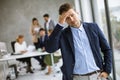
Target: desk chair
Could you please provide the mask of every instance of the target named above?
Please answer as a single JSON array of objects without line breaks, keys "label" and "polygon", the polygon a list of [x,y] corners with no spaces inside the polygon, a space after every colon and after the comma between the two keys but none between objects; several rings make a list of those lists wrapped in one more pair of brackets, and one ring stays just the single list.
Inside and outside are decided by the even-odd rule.
[{"label": "desk chair", "polygon": [[[5,42],[0,42],[0,55],[3,56],[8,54],[6,44]],[[17,73],[16,64],[9,64],[8,60],[7,63],[7,67],[11,69],[13,69],[11,70],[15,72],[15,74],[12,73],[13,76],[14,74],[15,78],[17,77]],[[8,74],[12,71],[8,71],[10,72],[8,73],[6,79],[9,75],[9,78],[12,76],[10,76],[11,74]]]},{"label": "desk chair", "polygon": [[[11,45],[13,51],[12,55],[14,55],[15,50],[15,46],[14,46],[16,42],[17,41],[13,41],[12,40]],[[19,69],[21,70],[22,68],[26,68],[28,66],[24,66]],[[32,69],[35,70],[35,68]],[[17,60],[19,61],[19,59]],[[19,63],[19,64],[20,64],[21,63]]]},{"label": "desk chair", "polygon": [[12,51],[13,49],[12,55],[14,55],[15,50],[14,46],[16,42],[17,41],[12,41],[11,43]]}]

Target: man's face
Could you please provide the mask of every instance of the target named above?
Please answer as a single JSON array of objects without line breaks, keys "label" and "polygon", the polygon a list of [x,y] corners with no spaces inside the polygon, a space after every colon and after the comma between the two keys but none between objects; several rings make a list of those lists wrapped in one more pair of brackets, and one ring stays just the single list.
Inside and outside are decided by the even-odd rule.
[{"label": "man's face", "polygon": [[47,23],[49,18],[48,17],[44,17],[44,19]]},{"label": "man's face", "polygon": [[74,27],[78,27],[78,26],[80,23],[80,19],[78,17],[78,13],[76,12],[72,9],[69,10],[65,13],[68,13],[68,16],[66,18],[66,23],[71,26]]},{"label": "man's face", "polygon": [[45,31],[40,31],[40,33],[39,33],[41,37],[45,36]]}]

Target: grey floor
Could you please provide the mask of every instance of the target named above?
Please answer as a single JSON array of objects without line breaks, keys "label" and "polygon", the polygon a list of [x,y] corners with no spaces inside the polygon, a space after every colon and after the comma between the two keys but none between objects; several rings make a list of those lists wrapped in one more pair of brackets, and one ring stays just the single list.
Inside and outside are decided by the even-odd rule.
[{"label": "grey floor", "polygon": [[[49,75],[44,74],[47,72],[47,67],[45,70],[41,71],[40,68],[41,68],[37,61],[34,59],[30,60],[32,61],[32,67],[34,70],[33,69],[34,73],[33,74],[29,73],[26,73],[25,69],[22,69],[19,74],[17,78],[12,80],[62,80],[62,74],[60,70],[60,68],[62,64],[62,59],[60,59],[58,63],[54,64],[55,65],[50,67],[52,67],[52,73]],[[4,80],[3,79],[2,75],[1,75],[0,76],[0,80]],[[3,73],[1,72],[2,70],[2,68],[1,69],[0,67],[1,70],[0,70],[0,74],[1,74]],[[0,64],[1,68],[2,66],[2,64],[1,66]]]},{"label": "grey floor", "polygon": [[[51,68],[53,69],[51,74],[49,75],[45,75],[45,74],[47,71],[47,69],[43,71],[40,71],[40,67],[38,63],[35,59],[32,59],[32,65],[35,70],[34,69],[34,74],[29,74],[31,73],[26,74],[24,71],[20,73],[17,79],[14,80],[62,80],[62,73],[61,72],[57,73],[57,71],[60,71],[60,67],[62,64],[62,59],[60,59],[60,60],[57,64],[56,63],[54,67]],[[120,68],[119,70],[120,66],[120,50],[115,50],[114,53],[115,57],[114,55],[115,59],[115,63],[116,65],[115,64],[116,70],[117,80],[120,80]],[[1,62],[0,65],[0,80],[3,80],[3,78],[1,74],[4,74],[2,72],[3,70]]]}]

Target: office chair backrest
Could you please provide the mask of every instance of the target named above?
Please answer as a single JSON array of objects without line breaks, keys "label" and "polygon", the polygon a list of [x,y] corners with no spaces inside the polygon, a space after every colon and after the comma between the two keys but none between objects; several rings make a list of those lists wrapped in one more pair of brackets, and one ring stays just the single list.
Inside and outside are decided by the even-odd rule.
[{"label": "office chair backrest", "polygon": [[6,50],[7,52],[6,43],[4,42],[0,42],[0,50]]},{"label": "office chair backrest", "polygon": [[2,56],[7,54],[7,50],[6,43],[4,42],[0,42],[0,55]]},{"label": "office chair backrest", "polygon": [[14,46],[16,42],[17,41],[13,41],[12,40],[11,45],[13,52],[15,52],[15,46]]}]

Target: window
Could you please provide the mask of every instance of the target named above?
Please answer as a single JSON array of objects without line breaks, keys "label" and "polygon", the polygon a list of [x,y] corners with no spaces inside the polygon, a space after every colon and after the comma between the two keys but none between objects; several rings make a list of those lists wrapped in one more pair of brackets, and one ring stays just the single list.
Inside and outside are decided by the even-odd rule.
[{"label": "window", "polygon": [[115,59],[115,63],[116,75],[117,80],[120,80],[120,68],[119,70],[120,66],[120,14],[119,16],[120,12],[120,3],[119,5],[120,1],[120,0],[108,0],[110,15],[110,19],[111,25],[112,35],[113,47]]}]

